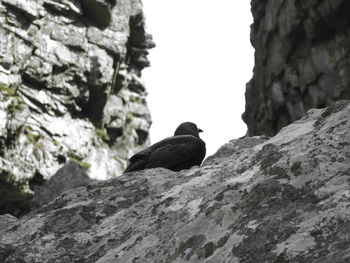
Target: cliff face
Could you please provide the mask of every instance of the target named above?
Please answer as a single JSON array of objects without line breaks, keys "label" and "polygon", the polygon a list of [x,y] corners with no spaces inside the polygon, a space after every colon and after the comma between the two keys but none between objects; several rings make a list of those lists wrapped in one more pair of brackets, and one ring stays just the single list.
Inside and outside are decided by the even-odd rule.
[{"label": "cliff face", "polygon": [[274,262],[350,262],[350,240],[348,236],[350,227],[349,199],[350,125],[350,101],[341,101],[323,110],[310,110],[306,117],[284,128],[273,138],[249,137],[232,141],[221,147],[216,154],[206,159],[201,167],[175,172],[161,168],[145,170],[105,181],[94,182],[85,187],[76,188],[63,193],[51,203],[19,219],[9,215],[0,216],[0,261],[5,263],[14,262],[96,262],[100,263],[117,262],[125,263],[132,262]]},{"label": "cliff face", "polygon": [[305,115],[306,111],[311,108],[322,108],[342,98],[350,98],[350,66],[349,62],[350,44],[350,5],[349,1],[343,0],[330,1],[326,0],[284,0],[280,1],[268,0],[263,1],[251,0],[251,7],[254,19],[254,23],[251,28],[251,41],[255,51],[255,63],[253,79],[247,84],[246,95],[246,108],[243,117],[248,126],[248,135],[274,135],[283,127]]},{"label": "cliff face", "polygon": [[148,133],[151,120],[145,100],[146,94],[144,86],[140,79],[142,69],[150,64],[146,57],[149,48],[154,46],[151,36],[145,32],[141,2],[137,0],[76,0],[72,1],[62,0],[1,0],[0,6],[0,174],[19,178],[42,177],[46,178],[52,176],[67,160],[72,159],[84,166],[92,176],[97,174],[99,178],[108,178],[121,173],[129,156],[142,147],[148,144]]}]

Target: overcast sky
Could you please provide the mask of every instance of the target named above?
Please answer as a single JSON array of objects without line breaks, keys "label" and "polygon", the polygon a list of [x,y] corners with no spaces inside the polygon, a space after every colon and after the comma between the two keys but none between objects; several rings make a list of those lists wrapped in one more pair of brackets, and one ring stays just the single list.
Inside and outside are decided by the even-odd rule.
[{"label": "overcast sky", "polygon": [[250,27],[252,20],[250,9],[250,1],[216,0],[143,0],[147,31],[152,34],[157,46],[151,50],[148,57],[151,62],[151,67],[143,70],[143,77],[148,93],[148,105],[150,109],[153,123],[150,132],[151,144],[172,135],[175,129],[181,122],[188,121],[194,122],[204,131],[201,135],[207,145],[207,156],[213,154],[222,145],[230,140],[243,136],[246,132],[246,126],[241,119],[241,115],[244,111],[245,103],[244,93],[246,84],[252,76],[253,62],[253,49],[249,41]]}]

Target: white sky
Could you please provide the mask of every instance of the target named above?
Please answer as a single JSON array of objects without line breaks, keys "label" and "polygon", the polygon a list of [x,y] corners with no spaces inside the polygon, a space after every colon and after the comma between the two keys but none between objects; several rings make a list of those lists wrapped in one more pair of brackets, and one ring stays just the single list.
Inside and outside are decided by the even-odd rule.
[{"label": "white sky", "polygon": [[150,135],[152,144],[168,136],[172,136],[175,129],[181,122],[191,121],[204,131],[201,135],[207,146],[207,156],[211,155],[222,145],[230,140],[243,136],[246,132],[246,126],[241,119],[241,115],[244,111],[245,103],[244,93],[246,84],[252,76],[253,62],[253,49],[250,43],[249,37],[252,18],[250,11],[250,1],[246,0],[237,1],[229,0],[143,0],[147,31],[152,34],[157,46],[151,50],[148,57],[151,62],[151,67],[143,70],[143,77],[148,93],[148,101],[153,123],[150,131]]}]

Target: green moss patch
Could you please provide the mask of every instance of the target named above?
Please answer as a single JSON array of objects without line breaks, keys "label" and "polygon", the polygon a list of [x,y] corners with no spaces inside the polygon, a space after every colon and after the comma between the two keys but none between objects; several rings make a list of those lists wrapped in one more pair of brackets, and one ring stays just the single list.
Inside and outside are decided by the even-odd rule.
[{"label": "green moss patch", "polygon": [[96,128],[95,131],[96,135],[102,139],[103,141],[108,142],[110,141],[110,138],[106,131],[103,129]]},{"label": "green moss patch", "polygon": [[24,102],[21,99],[17,97],[15,98],[14,98],[8,106],[7,108],[9,112],[23,111],[25,108]]},{"label": "green moss patch", "polygon": [[40,139],[44,138],[43,135],[39,134],[37,134],[33,133],[33,129],[29,126],[25,126],[24,129],[24,133],[26,136],[29,142],[33,144],[37,144]]},{"label": "green moss patch", "polygon": [[70,153],[69,155],[68,153],[68,157],[73,161],[77,163],[83,168],[86,170],[90,168],[91,166],[91,164],[81,161],[84,159],[80,157],[75,155],[75,154]]},{"label": "green moss patch", "polygon": [[0,93],[4,94],[6,96],[14,96],[16,92],[16,90],[1,82],[0,83]]}]

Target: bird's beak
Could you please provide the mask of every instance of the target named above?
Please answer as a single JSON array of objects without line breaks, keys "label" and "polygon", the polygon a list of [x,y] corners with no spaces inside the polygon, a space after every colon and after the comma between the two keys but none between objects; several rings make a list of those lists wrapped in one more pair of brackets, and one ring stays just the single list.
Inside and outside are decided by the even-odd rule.
[{"label": "bird's beak", "polygon": [[198,133],[203,132],[203,130],[199,128],[198,129]]}]

